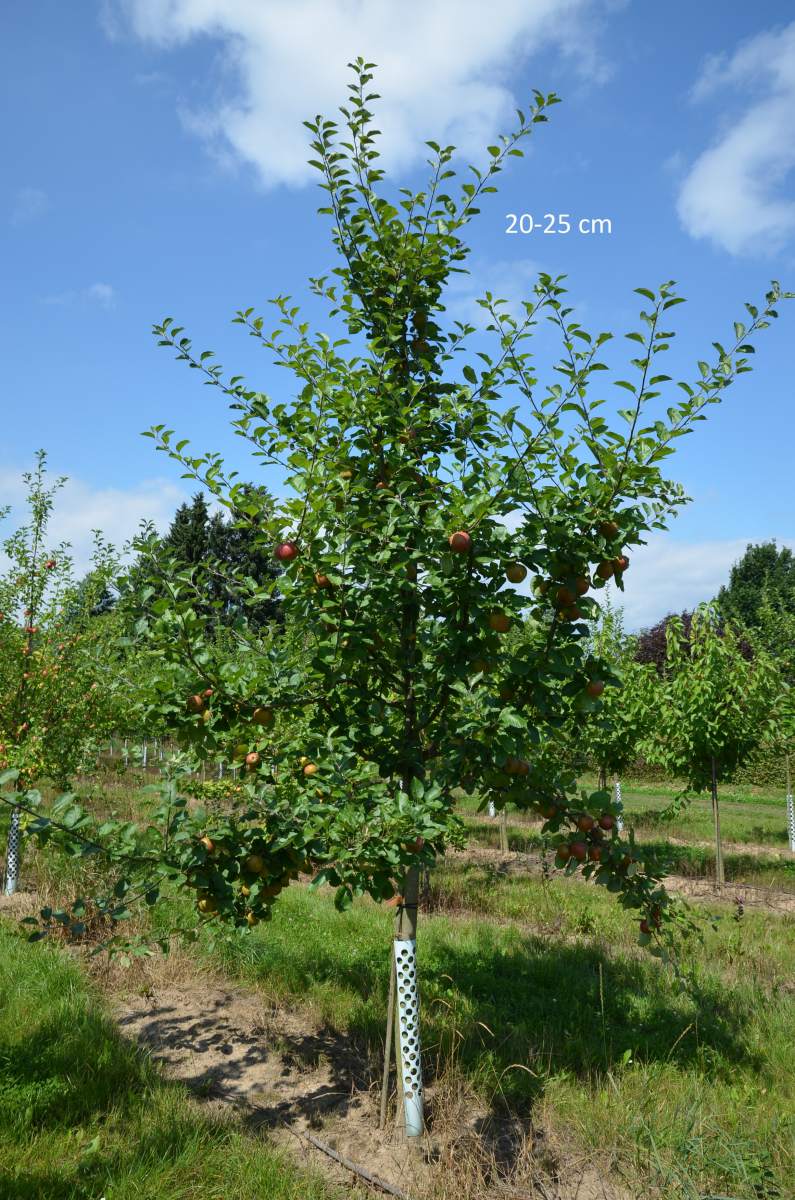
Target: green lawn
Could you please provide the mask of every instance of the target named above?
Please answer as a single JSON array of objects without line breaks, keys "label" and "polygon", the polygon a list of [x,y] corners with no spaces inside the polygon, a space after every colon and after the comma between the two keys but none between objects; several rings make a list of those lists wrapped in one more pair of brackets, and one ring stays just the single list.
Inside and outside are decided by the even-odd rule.
[{"label": "green lawn", "polygon": [[16,932],[0,927],[0,1196],[5,1200],[203,1200],[267,1197],[271,1200],[341,1200],[343,1193],[309,1172],[300,1171],[275,1148],[202,1111],[181,1086],[169,1083],[116,1032],[77,965],[56,949],[26,943]]}]

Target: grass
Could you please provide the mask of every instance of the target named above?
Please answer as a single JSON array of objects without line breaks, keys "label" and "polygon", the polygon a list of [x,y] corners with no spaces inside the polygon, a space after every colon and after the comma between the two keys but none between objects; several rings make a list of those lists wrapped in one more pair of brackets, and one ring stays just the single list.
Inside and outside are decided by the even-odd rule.
[{"label": "grass", "polygon": [[309,1172],[299,1171],[282,1153],[228,1121],[209,1116],[177,1085],[166,1082],[152,1065],[118,1035],[76,964],[54,948],[27,945],[17,934],[0,928],[0,1195],[5,1200],[159,1200],[228,1200],[232,1197],[268,1196],[270,1200],[339,1200],[342,1193]]},{"label": "grass", "polygon": [[[788,1060],[795,1037],[795,1013],[790,990],[795,962],[795,921],[748,912],[739,922],[726,915],[702,945],[683,952],[684,982],[636,947],[634,922],[599,890],[523,877],[503,878],[483,867],[441,868],[434,877],[434,899],[448,909],[475,909],[479,915],[448,913],[421,918],[420,960],[425,1068],[430,1080],[456,1073],[490,1105],[531,1114],[550,1131],[553,1141],[601,1162],[615,1162],[634,1194],[696,1200],[713,1195],[745,1200],[786,1196],[794,1165],[795,1094]],[[341,916],[326,894],[291,887],[277,906],[273,922],[249,939],[211,952],[230,977],[255,985],[276,1002],[308,1006],[315,1020],[354,1039],[376,1059],[382,1047],[388,978],[389,913],[365,901]]]}]

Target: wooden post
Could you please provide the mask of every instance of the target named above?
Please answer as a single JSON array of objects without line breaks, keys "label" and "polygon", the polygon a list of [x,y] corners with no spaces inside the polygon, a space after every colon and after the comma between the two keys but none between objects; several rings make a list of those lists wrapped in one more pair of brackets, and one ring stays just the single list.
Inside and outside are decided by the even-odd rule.
[{"label": "wooden post", "polygon": [[717,768],[714,754],[711,759],[711,770],[712,778],[711,782],[712,802],[715,832],[716,852],[716,885],[719,890],[724,886],[724,871],[722,849],[717,781]]},{"label": "wooden post", "polygon": [[507,814],[504,808],[500,810],[499,819],[500,845],[501,853],[506,854],[509,852],[507,825]]},{"label": "wooden post", "polygon": [[390,959],[390,977],[388,993],[387,1025],[386,1032],[379,1123],[379,1129],[385,1128],[389,1088],[395,1003],[396,973],[394,951]]}]

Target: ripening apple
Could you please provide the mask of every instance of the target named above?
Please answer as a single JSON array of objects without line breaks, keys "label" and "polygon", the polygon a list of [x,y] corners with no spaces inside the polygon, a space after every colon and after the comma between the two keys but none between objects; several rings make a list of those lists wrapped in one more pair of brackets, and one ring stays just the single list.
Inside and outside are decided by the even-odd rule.
[{"label": "ripening apple", "polygon": [[202,844],[209,855],[215,851],[215,846],[213,842],[209,837],[205,835],[200,840],[200,844]]},{"label": "ripening apple", "polygon": [[639,923],[640,932],[647,935],[651,934],[651,927],[646,919],[642,919]]},{"label": "ripening apple", "polygon": [[259,923],[259,917],[251,911],[248,911],[246,915],[246,920],[249,927],[253,927]]},{"label": "ripening apple", "polygon": [[194,694],[189,697],[187,701],[187,707],[189,712],[193,714],[200,714],[205,710],[206,704],[202,695],[198,694]]},{"label": "ripening apple", "polygon": [[252,716],[252,721],[257,725],[265,727],[271,726],[274,722],[275,717],[272,709],[266,706],[257,706],[254,710]]},{"label": "ripening apple", "polygon": [[314,579],[315,583],[318,588],[326,589],[331,587],[331,580],[324,574],[317,571],[314,575]]},{"label": "ripening apple", "polygon": [[575,587],[578,597],[586,594],[590,587],[590,581],[586,575],[579,575],[575,581]]},{"label": "ripening apple", "polygon": [[245,765],[248,770],[254,770],[260,765],[261,757],[257,751],[251,751],[245,755]]},{"label": "ripening apple", "polygon": [[292,541],[285,541],[277,545],[274,551],[274,554],[278,561],[288,563],[293,561],[298,555],[298,547],[296,543]]},{"label": "ripening apple", "polygon": [[556,604],[561,608],[566,608],[575,604],[576,596],[574,592],[569,588],[565,586],[561,586],[556,591],[555,596]]},{"label": "ripening apple", "polygon": [[499,610],[495,610],[489,614],[488,622],[491,629],[496,632],[501,633],[506,633],[510,629],[511,623],[509,615]]},{"label": "ripening apple", "polygon": [[316,774],[318,770],[318,766],[311,762],[307,762],[303,767],[303,775],[306,777],[310,777]]},{"label": "ripening apple", "polygon": [[623,572],[628,568],[630,561],[626,555],[619,555],[614,561],[615,570],[618,572]]},{"label": "ripening apple", "polygon": [[586,687],[586,692],[589,697],[596,699],[600,697],[604,691],[605,687],[605,683],[600,680],[591,680]]},{"label": "ripening apple", "polygon": [[508,581],[515,584],[519,584],[523,582],[527,575],[527,569],[522,563],[511,563],[506,570],[506,577]]},{"label": "ripening apple", "polygon": [[556,806],[551,803],[540,808],[540,815],[547,820],[552,820],[557,814],[558,810]]},{"label": "ripening apple", "polygon": [[587,844],[577,841],[570,844],[570,854],[577,862],[583,862],[587,859],[588,851]]},{"label": "ripening apple", "polygon": [[50,559],[45,562],[45,568],[50,571],[56,567],[56,560]]},{"label": "ripening apple", "polygon": [[206,915],[216,913],[217,911],[217,901],[212,897],[206,896],[199,899],[198,904],[198,908],[201,913]]},{"label": "ripening apple", "polygon": [[596,823],[593,817],[588,814],[582,814],[577,821],[577,828],[582,832],[590,832],[594,827]]},{"label": "ripening apple", "polygon": [[571,622],[583,619],[584,615],[581,609],[577,605],[572,605],[562,610],[560,615],[566,620]]},{"label": "ripening apple", "polygon": [[472,548],[472,537],[467,531],[459,530],[454,532],[449,536],[448,543],[451,550],[456,553],[466,553]]},{"label": "ripening apple", "polygon": [[246,870],[253,874],[258,874],[265,868],[265,860],[261,855],[254,853],[247,856],[243,864]]},{"label": "ripening apple", "polygon": [[589,856],[592,861],[601,862],[603,851],[601,845],[593,845],[589,847]]},{"label": "ripening apple", "polygon": [[615,820],[611,813],[603,813],[600,817],[598,823],[602,830],[609,831],[613,829],[615,824]]},{"label": "ripening apple", "polygon": [[558,858],[566,862],[571,856],[571,847],[565,843],[558,846],[556,853]]},{"label": "ripening apple", "polygon": [[609,580],[615,573],[615,563],[611,560],[603,560],[598,565],[596,569],[596,574],[600,579]]},{"label": "ripening apple", "polygon": [[608,540],[614,539],[619,534],[619,526],[615,521],[611,520],[600,522],[599,529],[599,533]]}]

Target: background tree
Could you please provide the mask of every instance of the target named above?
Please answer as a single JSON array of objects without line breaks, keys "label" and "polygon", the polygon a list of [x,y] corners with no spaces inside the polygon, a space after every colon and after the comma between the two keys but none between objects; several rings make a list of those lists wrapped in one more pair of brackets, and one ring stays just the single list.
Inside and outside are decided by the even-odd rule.
[{"label": "background tree", "polygon": [[774,737],[780,725],[786,691],[777,664],[760,645],[750,658],[744,653],[737,634],[729,624],[722,627],[715,607],[703,606],[695,612],[687,635],[682,622],[675,618],[668,621],[666,662],[661,697],[654,725],[654,737],[647,742],[646,756],[685,782],[689,792],[711,792],[715,827],[717,884],[722,887],[724,879],[720,826],[718,784],[731,776],[758,747]]},{"label": "background tree", "polygon": [[[216,658],[192,582],[182,572],[153,603],[140,631],[161,666],[161,705],[198,753],[215,755],[221,745],[237,745],[247,769],[244,799],[212,822],[170,799],[168,824],[150,855],[197,895],[199,913],[242,929],[269,915],[276,893],[311,859],[342,905],[366,891],[379,900],[399,896],[394,959],[404,998],[398,1009],[407,1129],[419,1134],[422,1122],[418,1031],[412,1024],[418,866],[429,863],[456,837],[455,794],[463,775],[478,783],[484,797],[542,811],[560,865],[607,885],[640,917],[640,937],[661,952],[669,903],[656,869],[645,870],[636,849],[620,840],[603,792],[573,794],[564,783],[542,802],[524,782],[541,729],[574,709],[582,720],[601,703],[588,686],[602,675],[587,640],[600,589],[630,568],[627,551],[686,502],[682,489],[662,475],[663,460],[748,364],[749,338],[776,317],[777,284],[727,347],[657,417],[655,403],[668,380],[658,361],[671,344],[670,313],[680,300],[670,283],[641,292],[640,327],[626,335],[638,348],[627,377],[614,380],[629,405],[610,415],[605,407],[602,351],[611,334],[590,334],[573,318],[561,280],[542,273],[519,318],[496,296],[482,298],[494,349],[469,348],[475,326],[445,319],[444,289],[468,258],[462,234],[496,177],[557,98],[538,94],[514,132],[489,149],[489,165],[455,184],[451,148],[431,143],[430,183],[419,192],[384,187],[375,147],[370,66],[358,60],[340,138],[336,123],[319,117],[308,123],[338,257],[332,275],[312,280],[313,292],[343,329],[313,336],[289,297],[276,297],[274,330],[249,308],[235,318],[295,380],[295,395],[276,401],[224,371],[208,350],[200,354],[170,317],[155,328],[158,339],[229,397],[235,430],[250,442],[258,463],[279,479],[283,495],[275,505],[260,504],[217,454],[195,455],[161,426],[151,431],[161,449],[230,510],[285,570],[252,590],[251,603],[281,595],[285,622],[304,650],[298,661],[290,638],[272,638],[231,666]],[[545,387],[527,343],[538,321],[549,319],[563,348]],[[521,656],[506,648],[505,635],[520,620],[527,626]],[[530,570],[538,574],[532,597],[515,590]],[[145,833],[152,848],[157,822]]]},{"label": "background tree", "polygon": [[762,610],[765,605],[774,612],[789,616],[795,616],[795,556],[788,547],[777,548],[775,540],[763,543],[749,544],[743,556],[731,569],[728,585],[721,587],[717,599],[717,606],[724,617],[749,629],[762,629]]},{"label": "background tree", "polygon": [[[53,548],[47,544],[48,527],[57,491],[65,481],[61,478],[47,486],[45,452],[39,452],[35,469],[23,476],[28,490],[28,518],[2,543],[7,565],[0,578],[0,771],[16,792],[26,791],[42,780],[50,780],[62,787],[86,764],[112,729],[117,699],[116,680],[103,659],[111,632],[112,617],[94,615],[95,608],[118,569],[113,551],[97,536],[91,572],[80,584],[75,580],[72,562],[65,543]],[[16,890],[20,810],[11,798],[6,891]]]},{"label": "background tree", "polygon": [[609,776],[621,777],[635,760],[656,716],[659,699],[658,676],[653,664],[638,662],[638,639],[625,635],[620,613],[608,608],[594,634],[593,649],[595,656],[607,665],[600,708],[584,722],[578,736],[579,746],[598,768],[600,788],[607,788]]},{"label": "background tree", "polygon": [[[280,575],[280,566],[257,538],[250,519],[236,520],[220,510],[212,512],[203,493],[197,492],[190,503],[179,505],[167,534],[159,538],[151,528],[139,544],[139,558],[125,580],[128,600],[146,587],[149,603],[165,593],[165,583],[176,572],[190,570],[196,593],[196,608],[211,624],[228,625],[243,617],[251,630],[261,630],[281,618],[278,594],[262,595],[262,585]],[[250,485],[240,489],[239,502],[242,512],[250,502],[257,512],[268,509],[274,503],[267,490]]]}]

